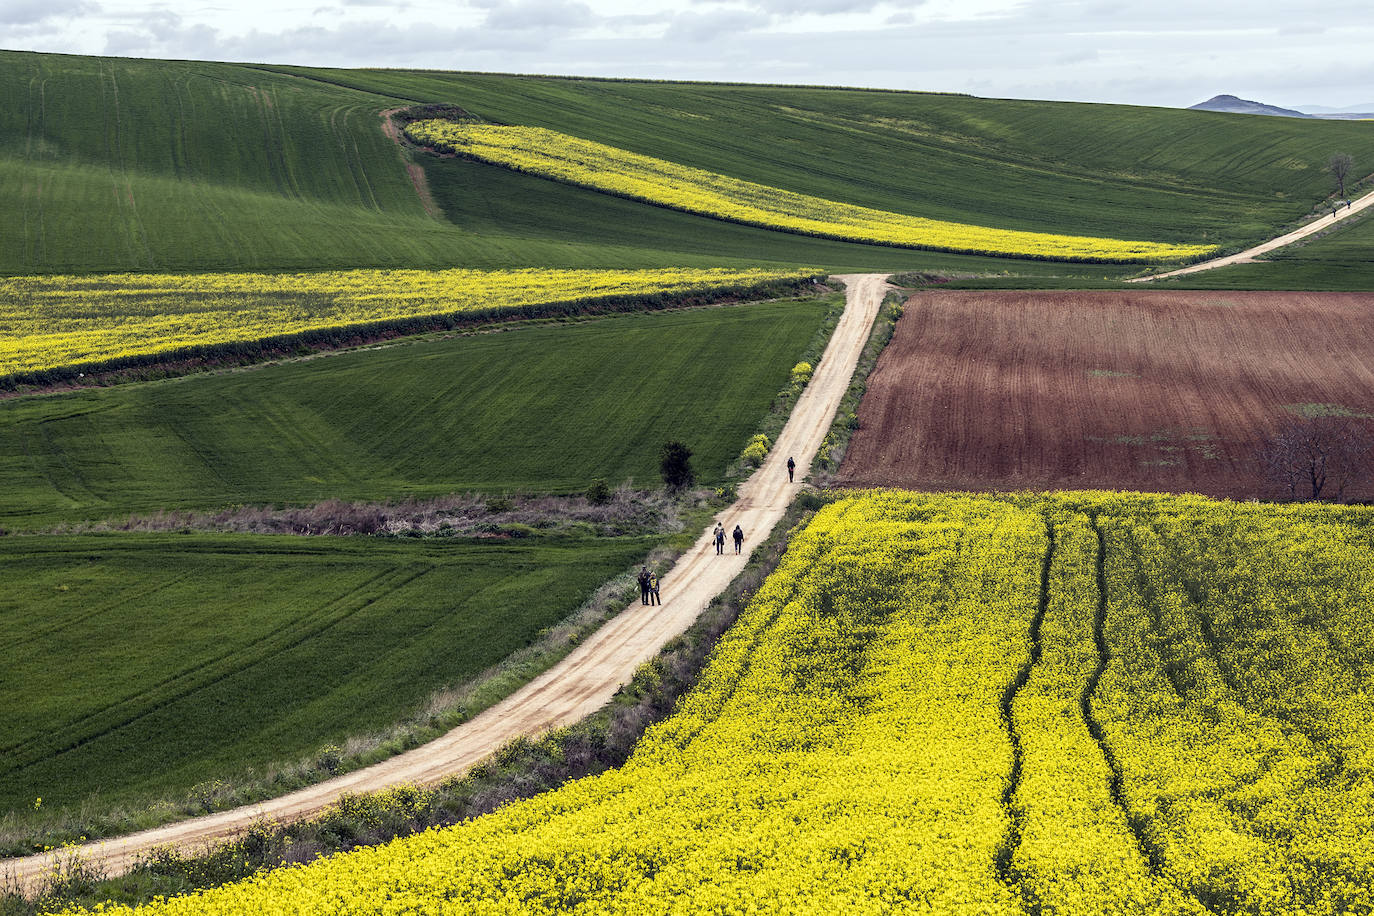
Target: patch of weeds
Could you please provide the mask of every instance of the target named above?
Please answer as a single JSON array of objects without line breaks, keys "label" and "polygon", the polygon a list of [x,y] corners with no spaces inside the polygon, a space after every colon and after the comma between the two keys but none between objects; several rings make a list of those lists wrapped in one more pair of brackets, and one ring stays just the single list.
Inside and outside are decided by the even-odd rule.
[{"label": "patch of weeds", "polygon": [[1283,405],[1283,409],[1297,416],[1307,419],[1314,419],[1328,417],[1353,418],[1365,419],[1374,418],[1374,414],[1359,411],[1344,405],[1328,403],[1305,403],[1303,404],[1289,404]]}]

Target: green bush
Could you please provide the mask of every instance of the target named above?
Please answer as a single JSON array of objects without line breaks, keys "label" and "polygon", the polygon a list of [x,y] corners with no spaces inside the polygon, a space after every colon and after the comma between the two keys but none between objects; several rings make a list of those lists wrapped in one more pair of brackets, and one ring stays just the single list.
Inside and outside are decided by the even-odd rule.
[{"label": "green bush", "polygon": [[690,487],[695,481],[695,473],[689,461],[694,452],[680,441],[668,441],[660,449],[660,470],[662,478],[669,489],[678,490]]},{"label": "green bush", "polygon": [[529,524],[517,523],[513,522],[502,525],[497,528],[497,534],[513,538],[526,538],[536,536],[539,530]]},{"label": "green bush", "polygon": [[611,497],[611,491],[605,479],[597,479],[592,482],[585,494],[587,500],[595,505],[603,505],[610,501]]}]

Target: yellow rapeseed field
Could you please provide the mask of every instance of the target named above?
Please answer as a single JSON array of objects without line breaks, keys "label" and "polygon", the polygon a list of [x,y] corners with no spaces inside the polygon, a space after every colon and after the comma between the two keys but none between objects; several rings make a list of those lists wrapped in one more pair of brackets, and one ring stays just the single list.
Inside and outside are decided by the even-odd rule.
[{"label": "yellow rapeseed field", "polygon": [[1364,509],[1243,505],[1196,498],[1095,493],[995,497],[874,492],[843,497],[820,511],[718,646],[699,684],[669,719],[649,730],[626,765],[471,821],[142,908],[148,914],[903,913],[962,914],[1370,914],[1374,909],[1374,512]]},{"label": "yellow rapeseed field", "polygon": [[603,270],[369,270],[282,274],[234,273],[178,274],[136,274],[0,278],[0,377],[67,366],[102,365],[124,359],[289,336],[316,331],[434,316],[525,310],[555,304],[753,288],[806,274],[794,271],[701,269]]},{"label": "yellow rapeseed field", "polygon": [[983,254],[1095,262],[1158,262],[1195,258],[1215,251],[1215,246],[1133,241],[1002,229],[917,217],[823,199],[693,168],[541,128],[463,123],[428,119],[407,125],[406,132],[418,143],[535,174],[676,209],[773,229],[852,241]]}]

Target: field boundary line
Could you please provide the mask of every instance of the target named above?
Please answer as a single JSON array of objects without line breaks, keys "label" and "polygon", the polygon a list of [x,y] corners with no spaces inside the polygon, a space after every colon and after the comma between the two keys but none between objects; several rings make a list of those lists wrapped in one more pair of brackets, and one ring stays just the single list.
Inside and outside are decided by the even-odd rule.
[{"label": "field boundary line", "polygon": [[1351,203],[1348,207],[1334,211],[1290,232],[1235,254],[1213,259],[1162,273],[1126,279],[1130,283],[1140,283],[1186,275],[1238,264],[1253,263],[1261,256],[1327,229],[1360,213],[1374,204],[1374,190]]},{"label": "field boundary line", "polygon": [[[467,770],[515,738],[534,736],[576,722],[604,706],[644,661],[653,658],[665,644],[687,630],[714,597],[726,588],[746,564],[755,546],[764,542],[800,490],[849,384],[887,289],[887,274],[836,275],[846,286],[846,307],[815,370],[763,465],[739,487],[737,501],[715,516],[728,530],[738,523],[747,534],[740,554],[715,555],[710,528],[662,579],[663,605],[655,607],[632,605],[592,634],[568,656],[499,703],[428,744],[373,765],[270,800],[95,843],[0,862],[0,881],[7,876],[21,889],[33,893],[54,869],[73,856],[110,876],[122,874],[155,849],[170,848],[193,852],[240,834],[257,821],[299,821],[331,806],[343,795],[372,792],[399,785],[431,785]],[[785,463],[794,457],[799,471],[796,482],[789,482]]]}]

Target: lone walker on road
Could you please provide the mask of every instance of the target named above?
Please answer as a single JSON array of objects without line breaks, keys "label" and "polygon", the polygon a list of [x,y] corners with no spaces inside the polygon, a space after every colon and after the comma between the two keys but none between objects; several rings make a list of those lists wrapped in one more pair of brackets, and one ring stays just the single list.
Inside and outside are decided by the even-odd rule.
[{"label": "lone walker on road", "polygon": [[786,463],[789,483],[793,482],[794,478],[795,464],[793,457],[789,456]]},{"label": "lone walker on road", "polygon": [[726,537],[725,530],[722,523],[718,522],[714,532],[714,542],[716,549],[716,555],[722,555]]},{"label": "lone walker on road", "polygon": [[741,548],[744,538],[744,533],[738,523],[733,530],[733,538],[736,555],[741,552]]},{"label": "lone walker on road", "polygon": [[641,601],[642,605],[648,605],[650,602],[650,588],[651,576],[646,566],[642,566],[637,578],[641,591]]}]

